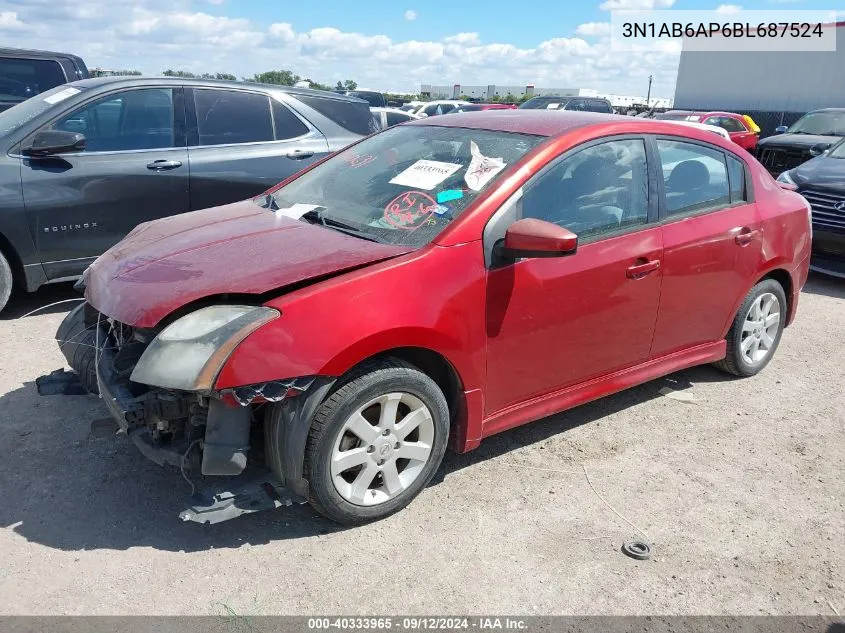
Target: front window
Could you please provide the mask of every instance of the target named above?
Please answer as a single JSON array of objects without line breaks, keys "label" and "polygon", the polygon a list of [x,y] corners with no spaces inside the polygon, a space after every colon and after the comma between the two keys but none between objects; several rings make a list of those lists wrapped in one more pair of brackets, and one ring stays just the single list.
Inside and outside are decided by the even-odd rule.
[{"label": "front window", "polygon": [[845,136],[845,111],[840,112],[818,112],[810,113],[800,118],[798,121],[788,128],[787,133],[830,136]]},{"label": "front window", "polygon": [[698,122],[700,119],[700,115],[695,115],[685,112],[669,112],[659,115],[657,118],[661,120],[678,121],[687,121]]},{"label": "front window", "polygon": [[34,98],[28,99],[0,113],[0,135],[7,134],[38,117],[58,103],[78,94],[85,89],[78,87],[74,87],[66,85],[61,85],[38,95]]},{"label": "front window", "polygon": [[306,209],[312,211],[302,216],[303,221],[324,222],[329,227],[341,223],[376,241],[419,247],[429,242],[468,208],[478,195],[492,185],[506,168],[514,163],[542,141],[544,137],[474,129],[412,125],[391,128],[337,154],[263,200],[281,215],[289,215],[285,210]]},{"label": "front window", "polygon": [[176,144],[174,133],[174,114],[172,88],[146,88],[117,93],[96,100],[56,121],[51,127],[56,130],[81,133],[86,137],[85,151],[115,151],[169,148]]}]

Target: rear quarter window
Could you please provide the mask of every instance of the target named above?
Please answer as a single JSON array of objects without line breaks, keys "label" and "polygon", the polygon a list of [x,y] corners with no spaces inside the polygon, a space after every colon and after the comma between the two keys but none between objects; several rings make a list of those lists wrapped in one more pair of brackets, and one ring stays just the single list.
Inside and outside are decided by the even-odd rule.
[{"label": "rear quarter window", "polygon": [[295,95],[295,98],[352,133],[363,135],[368,135],[377,130],[367,103],[327,98],[309,95]]}]

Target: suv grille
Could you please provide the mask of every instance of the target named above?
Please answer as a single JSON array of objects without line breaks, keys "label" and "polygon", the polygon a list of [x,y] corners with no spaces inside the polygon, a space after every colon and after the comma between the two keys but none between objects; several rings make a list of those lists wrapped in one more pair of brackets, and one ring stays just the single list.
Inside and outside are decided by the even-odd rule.
[{"label": "suv grille", "polygon": [[[806,189],[799,192],[805,197],[812,207],[812,222],[814,230],[829,231],[845,234],[845,194],[841,194],[812,189]],[[841,205],[841,209],[835,208]]]},{"label": "suv grille", "polygon": [[776,174],[794,168],[810,159],[811,155],[806,151],[798,149],[772,148],[763,147],[758,149],[758,160],[769,171]]}]

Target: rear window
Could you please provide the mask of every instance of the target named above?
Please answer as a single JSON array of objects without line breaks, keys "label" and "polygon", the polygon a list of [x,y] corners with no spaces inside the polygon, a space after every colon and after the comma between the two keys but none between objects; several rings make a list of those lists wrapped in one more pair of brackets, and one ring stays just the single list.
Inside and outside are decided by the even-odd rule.
[{"label": "rear window", "polygon": [[35,95],[50,89],[66,82],[65,74],[58,62],[51,60],[9,58],[0,58],[0,102],[7,104],[14,104],[19,103]]},{"label": "rear window", "polygon": [[239,91],[208,89],[196,89],[194,93],[200,146],[258,142],[274,140],[273,124],[270,112],[270,101],[267,95]]},{"label": "rear window", "polygon": [[550,109],[554,110],[559,109],[566,105],[572,98],[560,97],[534,97],[519,106],[519,109]]},{"label": "rear window", "polygon": [[295,95],[295,98],[347,130],[356,134],[367,135],[378,130],[366,102],[357,102],[310,95]]},{"label": "rear window", "polygon": [[349,91],[345,94],[367,101],[371,107],[386,107],[386,101],[382,93],[371,91]]}]

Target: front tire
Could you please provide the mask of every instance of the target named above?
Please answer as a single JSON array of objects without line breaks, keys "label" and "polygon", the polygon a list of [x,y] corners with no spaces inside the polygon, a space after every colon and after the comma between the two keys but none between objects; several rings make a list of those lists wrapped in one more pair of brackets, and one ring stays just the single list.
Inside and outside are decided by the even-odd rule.
[{"label": "front tire", "polygon": [[7,304],[10,297],[13,285],[13,278],[11,268],[7,260],[1,251],[0,253],[0,313],[4,309]]},{"label": "front tire", "polygon": [[726,358],[714,364],[718,369],[742,377],[753,376],[763,369],[771,360],[779,344],[786,320],[787,303],[783,287],[774,279],[766,279],[755,285],[750,291],[737,313],[726,338],[727,344]]},{"label": "front tire", "polygon": [[427,485],[440,465],[447,445],[449,430],[449,413],[445,396],[434,381],[414,366],[395,359],[388,359],[361,367],[317,409],[307,441],[305,455],[305,476],[310,485],[310,503],[323,516],[343,524],[354,525],[384,518],[405,507]]}]

